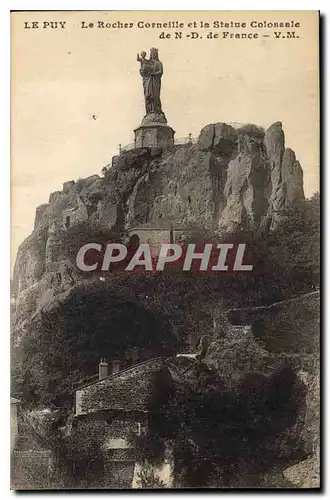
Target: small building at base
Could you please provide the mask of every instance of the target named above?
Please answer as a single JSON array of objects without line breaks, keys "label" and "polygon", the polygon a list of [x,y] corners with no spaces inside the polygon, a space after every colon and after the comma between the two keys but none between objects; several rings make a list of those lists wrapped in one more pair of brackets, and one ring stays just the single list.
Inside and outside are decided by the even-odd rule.
[{"label": "small building at base", "polygon": [[75,393],[75,412],[71,424],[70,439],[85,440],[86,454],[93,453],[93,449],[102,454],[103,459],[101,474],[83,478],[89,483],[85,487],[110,488],[123,489],[132,487],[136,458],[136,452],[134,438],[142,435],[147,432],[149,417],[149,403],[153,388],[154,375],[162,369],[163,363],[162,358],[155,358],[105,377],[104,364],[102,360],[102,379],[79,388]]}]

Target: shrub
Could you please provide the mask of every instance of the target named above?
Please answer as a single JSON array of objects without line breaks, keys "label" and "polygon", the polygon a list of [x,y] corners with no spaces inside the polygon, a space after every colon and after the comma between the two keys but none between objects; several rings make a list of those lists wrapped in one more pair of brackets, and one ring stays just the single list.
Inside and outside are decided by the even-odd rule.
[{"label": "shrub", "polygon": [[265,133],[264,129],[253,124],[247,124],[237,129],[237,133],[243,135],[247,135],[251,137],[259,140],[263,140]]}]

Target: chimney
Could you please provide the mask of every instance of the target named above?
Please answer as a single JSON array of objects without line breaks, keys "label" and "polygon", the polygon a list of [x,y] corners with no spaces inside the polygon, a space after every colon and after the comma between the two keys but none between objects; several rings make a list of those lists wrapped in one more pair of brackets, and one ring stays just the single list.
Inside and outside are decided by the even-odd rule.
[{"label": "chimney", "polygon": [[108,363],[101,358],[99,365],[99,380],[101,380],[107,377],[108,375]]},{"label": "chimney", "polygon": [[115,374],[119,372],[120,370],[120,360],[113,360],[112,363],[112,374]]}]

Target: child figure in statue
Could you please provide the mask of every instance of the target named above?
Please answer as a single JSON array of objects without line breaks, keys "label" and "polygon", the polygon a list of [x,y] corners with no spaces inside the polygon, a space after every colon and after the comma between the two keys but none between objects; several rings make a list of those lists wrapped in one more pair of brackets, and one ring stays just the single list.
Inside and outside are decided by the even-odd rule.
[{"label": "child figure in statue", "polygon": [[150,71],[151,69],[151,67],[150,60],[146,59],[146,53],[147,52],[143,51],[139,54],[141,55],[137,54],[137,61],[140,62],[140,72],[141,76],[144,76],[146,72]]}]

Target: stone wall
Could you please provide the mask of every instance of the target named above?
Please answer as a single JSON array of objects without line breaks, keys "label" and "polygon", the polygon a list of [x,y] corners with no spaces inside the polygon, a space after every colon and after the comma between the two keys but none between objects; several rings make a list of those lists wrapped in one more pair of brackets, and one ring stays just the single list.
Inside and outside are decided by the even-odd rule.
[{"label": "stone wall", "polygon": [[96,412],[75,419],[73,425],[71,433],[71,439],[76,440],[80,447],[79,440],[84,439],[84,449],[81,454],[89,455],[96,446],[102,459],[103,467],[102,478],[93,478],[93,476],[86,478],[87,482],[87,487],[92,487],[96,481],[95,486],[98,488],[114,488],[118,489],[127,488],[131,488],[136,457],[134,442],[132,440],[132,436],[138,436],[141,432],[145,433],[148,423],[148,416],[144,413],[114,412]]},{"label": "stone wall", "polygon": [[228,318],[231,323],[235,325],[252,325],[252,332],[255,337],[261,340],[269,352],[285,352],[296,353],[302,355],[311,355],[319,353],[320,341],[320,292],[316,291],[311,293],[302,295],[293,299],[273,304],[267,307],[260,307],[241,309],[233,309],[228,312]]},{"label": "stone wall", "polygon": [[110,459],[106,459],[104,466],[104,475],[103,482],[104,488],[115,489],[131,489],[132,485],[133,477],[134,473],[135,461],[129,460],[114,461]]},{"label": "stone wall", "polygon": [[132,449],[133,447],[129,439],[131,435],[138,435],[145,432],[148,424],[148,414],[141,412],[109,412],[96,412],[88,414],[83,417],[79,417],[74,420],[73,429],[75,434],[81,436],[85,434],[87,440],[90,438],[94,440],[101,446],[103,450],[126,449]]},{"label": "stone wall", "polygon": [[151,225],[148,227],[138,227],[130,229],[129,234],[129,242],[135,240],[142,244],[146,243],[151,245],[152,255],[158,255],[160,248],[161,244],[177,243],[181,241],[181,238],[184,234],[184,229],[167,227],[161,228],[154,227]]},{"label": "stone wall", "polygon": [[56,458],[54,452],[51,450],[41,450],[31,449],[25,450],[15,449],[11,461],[11,488],[17,490],[33,489],[32,490],[56,488],[58,486],[54,476],[54,472],[56,468]]}]

